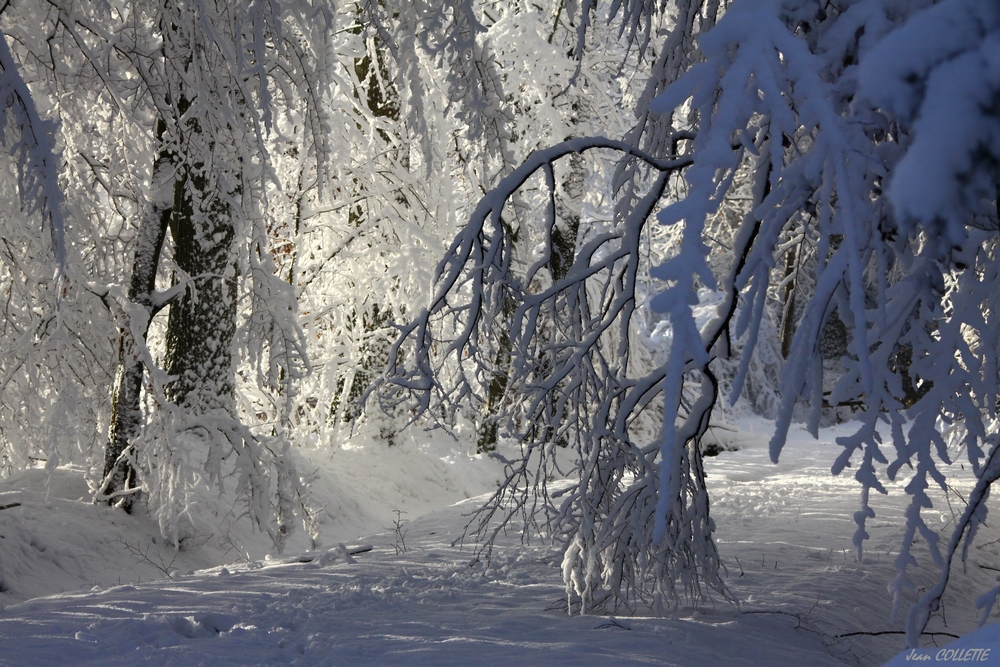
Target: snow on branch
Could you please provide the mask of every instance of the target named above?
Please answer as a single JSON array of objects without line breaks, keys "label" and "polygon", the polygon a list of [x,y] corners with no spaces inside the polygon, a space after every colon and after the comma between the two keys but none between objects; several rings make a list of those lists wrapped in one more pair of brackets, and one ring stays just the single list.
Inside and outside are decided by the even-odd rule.
[{"label": "snow on branch", "polygon": [[[435,341],[434,318],[450,312],[461,313],[454,335],[443,357],[453,353],[457,359],[482,356],[479,338],[488,339],[487,331],[508,318],[524,327],[524,335],[515,334],[511,340],[530,340],[535,333],[534,322],[542,303],[550,302],[557,296],[616,263],[628,254],[628,249],[605,256],[599,265],[590,265],[590,259],[604,246],[622,237],[619,231],[597,237],[579,252],[579,257],[563,280],[520,305],[516,314],[503,312],[511,307],[504,297],[516,296],[521,303],[530,281],[546,261],[540,260],[522,276],[515,275],[511,263],[511,240],[503,216],[505,205],[521,186],[537,172],[565,155],[600,148],[614,149],[641,160],[659,171],[669,173],[680,169],[690,163],[690,158],[658,159],[623,142],[597,137],[571,139],[548,149],[536,151],[520,166],[502,180],[477,206],[464,229],[456,238],[436,270],[434,295],[429,306],[401,330],[401,335],[392,348],[387,383],[415,391],[422,410],[430,408],[432,391],[451,405],[474,391],[467,377],[457,395],[439,385],[430,363]],[[466,287],[471,288],[469,305],[451,306],[450,296]],[[411,339],[418,346],[415,358],[402,355],[400,351]],[[608,327],[605,321],[590,344]]]},{"label": "snow on branch", "polygon": [[[692,162],[688,155],[657,158],[624,142],[592,137],[570,140],[533,154],[481,200],[438,267],[431,304],[401,329],[378,390],[383,403],[393,405],[411,397],[418,411],[446,425],[466,401],[483,407],[504,436],[520,444],[521,458],[507,462],[506,480],[479,513],[473,528],[488,555],[493,538],[517,520],[527,532],[534,526],[565,540],[564,569],[568,600],[581,599],[581,612],[607,604],[663,608],[678,604],[682,597],[700,599],[714,590],[726,599],[709,522],[699,448],[717,392],[700,331],[690,341],[701,353],[687,357],[690,345],[674,342],[683,376],[699,370],[706,388],[701,399],[676,414],[685,422],[678,435],[683,461],[667,479],[672,488],[662,487],[660,448],[636,441],[656,438],[658,420],[651,406],[663,399],[677,410],[683,400],[674,392],[661,399],[667,370],[656,368],[636,340],[642,284],[643,231],[659,205],[669,180]],[[504,208],[531,177],[543,178],[545,192],[554,193],[553,163],[566,155],[597,149],[615,150],[626,160],[639,160],[658,175],[627,216],[609,228],[583,234],[564,276],[553,274],[551,246],[528,265],[519,264],[513,256],[514,238]],[[549,494],[548,481],[558,470],[559,451],[567,448],[579,457],[577,483],[567,491]],[[676,279],[696,260],[682,259],[701,249],[680,248]],[[551,193],[542,224],[550,235],[556,216]],[[674,136],[673,149],[693,135],[681,131]],[[671,540],[663,539],[663,527],[671,525]],[[733,309],[716,326],[721,333]],[[656,499],[677,497],[665,507]]]},{"label": "snow on branch", "polygon": [[6,36],[0,30],[0,113],[2,117],[0,124],[0,144],[9,145],[9,152],[16,157],[19,192],[25,213],[40,213],[44,225],[48,226],[51,237],[51,245],[56,265],[55,278],[60,281],[66,274],[66,255],[62,207],[63,195],[58,181],[59,161],[51,142],[56,124],[41,120],[30,91],[18,71],[18,67],[8,46]]},{"label": "snow on branch", "polygon": [[[938,533],[921,516],[933,503],[933,488],[945,490],[956,444],[963,449],[985,495],[991,481],[983,450],[997,419],[996,170],[1000,121],[989,103],[1000,91],[993,63],[1000,16],[994,5],[954,0],[890,15],[880,3],[862,1],[834,14],[807,0],[787,3],[735,2],[714,28],[698,40],[705,61],[690,68],[650,105],[655,110],[672,112],[690,104],[698,131],[684,199],[660,215],[663,222],[685,221],[685,235],[711,215],[730,186],[725,180],[734,168],[733,136],[750,137],[766,129],[770,141],[745,144],[767,164],[766,192],[755,204],[755,237],[733,282],[747,305],[734,333],[751,336],[741,364],[753,354],[766,296],[793,284],[803,306],[785,328],[793,333],[781,381],[782,403],[770,449],[777,461],[792,421],[808,404],[808,423],[813,434],[830,406],[853,405],[859,425],[854,435],[837,439],[843,449],[832,468],[839,475],[858,457],[854,476],[862,487],[854,542],[860,559],[872,510],[870,492],[888,493],[886,483],[907,470],[906,493],[911,496],[904,541],[891,587],[898,611],[904,591],[914,586],[906,573],[918,561],[912,542],[919,534],[942,575],[938,586],[910,614],[909,641],[915,642],[944,588],[958,539],[973,534],[985,505],[957,526],[944,556]],[[785,239],[793,233],[817,239],[809,256],[794,259],[813,275],[807,290],[776,270],[776,260],[790,252]],[[839,369],[832,373],[822,350],[833,324],[845,331]],[[947,428],[955,432],[949,447]]]},{"label": "snow on branch", "polygon": [[[938,534],[921,516],[945,481],[958,444],[981,483],[983,500],[992,481],[983,448],[997,420],[997,261],[996,170],[1000,121],[987,100],[1000,93],[993,61],[1000,11],[968,0],[948,0],[924,12],[916,7],[889,15],[881,3],[863,0],[837,12],[801,1],[732,3],[721,17],[698,2],[680,3],[682,19],[658,60],[629,143],[577,139],[534,154],[485,196],[437,269],[431,305],[401,329],[381,391],[389,403],[413,396],[419,410],[445,422],[465,400],[480,405],[521,448],[521,459],[507,460],[508,480],[480,513],[479,534],[489,539],[491,518],[506,526],[516,516],[565,540],[564,574],[569,601],[578,595],[583,608],[642,601],[656,607],[679,600],[678,581],[696,598],[702,583],[726,596],[717,572],[698,444],[719,398],[721,362],[742,339],[742,360],[728,384],[733,401],[742,392],[776,298],[782,299],[783,367],[771,458],[778,460],[793,419],[804,414],[811,431],[843,405],[856,410],[857,431],[842,439],[832,472],[841,473],[853,462],[861,490],[854,540],[860,558],[873,511],[869,498],[906,470],[910,508],[893,591],[898,609],[916,555],[911,546],[918,533],[942,572],[942,591],[959,538],[971,539],[985,509],[969,514],[943,555]],[[610,148],[625,154],[614,178],[620,205],[616,223],[582,238],[567,273],[546,283],[554,251],[550,244],[528,265],[518,264],[506,206],[530,177],[541,178],[543,192],[554,192],[553,163],[570,151]],[[671,174],[684,172],[678,199],[658,214],[661,224],[678,225],[676,253],[649,273],[663,289],[648,305],[669,319],[671,338],[665,366],[640,374],[630,323],[636,308],[637,233],[655,212]],[[723,271],[708,261],[707,227],[736,188],[750,189],[750,211],[736,224]],[[545,484],[562,444],[576,448],[579,480],[555,507]],[[636,445],[635,430],[655,396],[664,403],[663,435],[653,444]],[[714,287],[720,277],[723,297],[715,318],[699,329],[691,314],[700,287]],[[680,139],[674,123],[687,128],[684,157],[654,160]],[[543,225],[552,233],[556,207],[550,194]],[[928,613],[917,610],[910,634],[923,632]],[[933,609],[933,595],[919,609]]]}]

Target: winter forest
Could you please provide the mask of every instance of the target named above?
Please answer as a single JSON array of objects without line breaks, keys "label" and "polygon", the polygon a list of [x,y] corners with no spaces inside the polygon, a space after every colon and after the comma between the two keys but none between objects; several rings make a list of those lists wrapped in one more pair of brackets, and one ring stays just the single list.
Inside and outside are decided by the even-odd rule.
[{"label": "winter forest", "polygon": [[447,664],[880,665],[901,651],[986,650],[960,638],[1000,615],[1000,532],[988,512],[1000,458],[1000,3],[981,0],[0,0],[0,664]]}]

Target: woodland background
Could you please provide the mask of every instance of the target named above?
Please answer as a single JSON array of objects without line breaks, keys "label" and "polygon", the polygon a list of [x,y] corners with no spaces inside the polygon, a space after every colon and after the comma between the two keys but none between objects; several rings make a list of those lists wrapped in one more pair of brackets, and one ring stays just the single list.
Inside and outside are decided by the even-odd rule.
[{"label": "woodland background", "polygon": [[[393,447],[408,429],[443,428],[504,465],[504,479],[470,526],[486,550],[506,528],[546,534],[561,546],[563,579],[583,611],[664,609],[730,595],[720,570],[702,458],[733,445],[726,421],[752,412],[775,421],[769,456],[777,461],[792,421],[818,427],[853,419],[832,472],[851,470],[861,486],[854,544],[862,559],[872,491],[884,492],[884,480],[909,475],[905,534],[891,587],[898,607],[910,588],[911,546],[919,535],[942,574],[909,609],[908,640],[913,647],[943,595],[955,556],[964,557],[986,517],[990,486],[998,476],[997,178],[1000,155],[1000,6],[969,0],[713,0],[324,2],[301,0],[4,1],[0,6],[0,141],[9,157],[0,169],[0,458],[6,476],[38,466],[84,465],[93,500],[151,513],[166,540],[183,550],[201,511],[190,500],[208,486],[234,493],[245,516],[280,548],[290,531],[304,529],[318,545],[322,508],[312,503],[300,451],[337,447],[362,429]],[[974,471],[961,516],[942,535],[922,518],[931,485],[946,490],[955,463]],[[977,601],[988,614],[1000,588]]]}]

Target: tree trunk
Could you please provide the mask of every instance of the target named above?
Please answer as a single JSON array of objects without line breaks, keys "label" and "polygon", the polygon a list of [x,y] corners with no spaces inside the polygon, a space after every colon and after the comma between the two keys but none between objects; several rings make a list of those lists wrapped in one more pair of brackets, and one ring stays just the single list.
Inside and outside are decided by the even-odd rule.
[{"label": "tree trunk", "polygon": [[787,359],[790,353],[792,341],[794,336],[795,308],[795,282],[791,275],[797,271],[796,261],[797,257],[797,249],[794,245],[787,252],[785,258],[785,284],[782,297],[783,305],[781,332],[781,353],[783,358]]},{"label": "tree trunk", "polygon": [[[222,184],[212,183],[216,176],[203,164],[197,164],[185,171],[177,186],[173,214],[170,224],[176,264],[190,279],[189,287],[170,307],[166,336],[166,372],[175,378],[165,385],[166,398],[176,404],[200,413],[219,408],[230,413],[235,408],[232,345],[236,327],[237,287],[237,267],[233,257],[235,230],[229,203],[221,198],[219,190]],[[179,276],[175,274],[173,284],[178,284]]]},{"label": "tree trunk", "polygon": [[574,261],[583,206],[585,177],[586,175],[583,155],[575,153],[568,157],[569,171],[562,183],[563,197],[556,197],[556,219],[551,229],[549,246],[550,250],[549,269],[554,283],[565,278]]},{"label": "tree trunk", "polygon": [[[124,324],[120,331],[119,352],[112,398],[112,411],[105,457],[101,495],[111,503],[117,502],[129,512],[135,499],[135,494],[116,495],[135,487],[135,473],[132,458],[129,454],[130,442],[138,435],[141,425],[140,400],[144,365],[139,356],[140,344],[138,338],[144,343],[150,320],[154,314],[152,299],[160,256],[173,208],[174,183],[172,157],[167,151],[161,151],[153,166],[152,181],[152,200],[149,212],[142,221],[138,232],[128,296],[132,311],[125,314]],[[157,136],[162,139],[166,125],[161,119],[157,125]]]},{"label": "tree trunk", "polygon": [[[575,259],[584,194],[585,170],[583,155],[574,154],[569,157],[569,170],[561,184],[561,191],[556,194],[555,217],[549,231],[548,245],[550,253],[547,267],[553,283],[565,279]],[[506,333],[501,332],[499,338],[499,348],[494,359],[492,376],[488,386],[484,416],[479,424],[477,438],[477,452],[482,453],[495,450],[498,439],[498,412],[510,380],[511,352],[512,345]],[[516,308],[511,303],[510,314]]]}]

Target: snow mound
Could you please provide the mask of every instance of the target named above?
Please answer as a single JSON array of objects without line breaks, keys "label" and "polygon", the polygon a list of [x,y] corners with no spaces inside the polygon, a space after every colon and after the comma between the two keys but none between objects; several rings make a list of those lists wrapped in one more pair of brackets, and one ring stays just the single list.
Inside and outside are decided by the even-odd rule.
[{"label": "snow mound", "polygon": [[[64,465],[49,473],[42,469],[28,470],[0,482],[0,602],[5,606],[40,596],[172,578],[179,574],[237,562],[247,562],[277,556],[271,540],[242,518],[238,498],[205,489],[195,494],[187,513],[192,527],[178,549],[161,537],[156,521],[139,508],[131,515],[112,507],[92,504],[84,468]],[[446,437],[426,438],[418,443],[410,436],[392,448],[371,439],[357,438],[339,449],[299,450],[298,471],[310,479],[314,505],[320,508],[320,542],[315,545],[300,527],[291,536],[284,551],[292,554],[347,541],[359,535],[391,528],[397,509],[404,520],[496,488],[500,465],[486,457],[469,455],[468,448]]]}]

